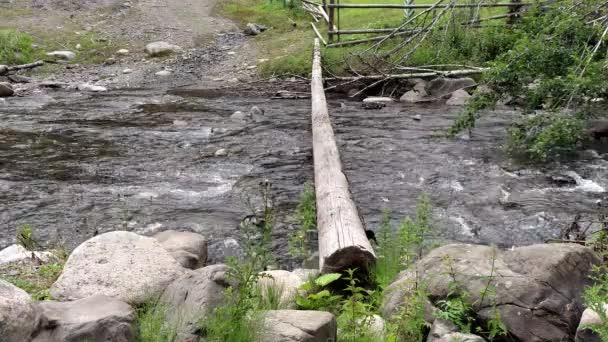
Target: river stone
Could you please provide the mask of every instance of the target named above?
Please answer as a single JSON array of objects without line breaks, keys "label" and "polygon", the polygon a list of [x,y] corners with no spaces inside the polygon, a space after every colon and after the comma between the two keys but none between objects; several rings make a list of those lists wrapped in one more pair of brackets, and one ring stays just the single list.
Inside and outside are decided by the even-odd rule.
[{"label": "river stone", "polygon": [[[575,340],[577,342],[601,342],[601,339],[599,335],[589,328],[590,326],[602,324],[602,320],[599,314],[595,311],[589,308],[587,308],[583,313],[576,333]],[[604,311],[608,314],[608,305],[604,304]]]},{"label": "river stone", "polygon": [[[396,313],[411,291],[416,274],[427,287],[426,291],[434,302],[447,298],[450,292],[453,273],[457,282],[468,294],[471,302],[476,304],[476,312],[482,320],[489,320],[494,313],[490,301],[494,302],[510,334],[523,341],[556,341],[569,340],[574,334],[583,310],[581,294],[589,283],[588,276],[593,266],[598,265],[602,262],[592,250],[576,244],[547,244],[528,246],[502,251],[486,246],[463,244],[451,244],[433,250],[415,265],[415,272],[411,270],[402,272],[387,289],[387,296],[383,303],[383,312],[386,318]],[[482,295],[487,287],[490,274],[495,274],[490,284],[495,293],[494,298],[484,297],[482,302]]]},{"label": "river stone", "polygon": [[319,342],[336,341],[337,330],[337,326],[335,318],[331,313],[318,311],[278,310],[274,311],[268,311],[263,314],[263,324],[264,328],[259,339],[264,342]]},{"label": "river stone", "polygon": [[165,290],[160,299],[160,302],[166,304],[168,309],[166,313],[166,321],[176,326],[179,333],[186,336],[190,334],[194,334],[200,327],[199,323],[205,319],[211,312],[223,302],[225,289],[234,284],[227,278],[228,266],[221,264],[206,267],[186,274],[172,282]]},{"label": "river stone", "polygon": [[472,96],[466,91],[462,89],[459,89],[452,93],[450,97],[447,101],[446,104],[449,106],[463,106],[467,104],[470,100]]},{"label": "river stone", "polygon": [[400,102],[411,103],[425,102],[428,101],[426,91],[410,90],[401,96],[400,101]]},{"label": "river stone", "polygon": [[[32,259],[32,252],[20,245],[14,244],[0,251],[0,265],[3,265],[16,262],[31,261]],[[37,252],[39,251],[33,252],[36,258],[37,258],[44,262],[48,262],[53,256],[53,254],[49,252]]]},{"label": "river stone", "polygon": [[236,111],[229,117],[233,120],[236,121],[240,121],[244,120],[249,117],[251,116],[240,111]]},{"label": "river stone", "polygon": [[296,305],[296,299],[300,287],[310,279],[318,275],[318,270],[307,270],[299,269],[292,272],[281,270],[275,270],[263,272],[258,280],[258,285],[262,296],[267,297],[273,291],[280,296],[279,303],[278,302],[280,308],[291,309],[295,309]]},{"label": "river stone", "polygon": [[46,54],[48,57],[52,57],[61,60],[71,60],[75,58],[77,54],[71,51],[54,51]]},{"label": "river stone", "polygon": [[175,278],[184,274],[185,270],[154,238],[150,238],[124,231],[114,231],[97,236],[85,242],[76,248],[69,257],[59,278],[52,286],[51,291],[52,296],[61,301],[75,300],[84,298],[97,294],[101,294],[119,299],[132,304],[140,304],[153,297],[160,295],[168,284]]},{"label": "river stone", "polygon": [[129,50],[125,49],[121,49],[116,52],[117,55],[121,55],[124,56],[129,54]]},{"label": "river stone", "polygon": [[119,300],[102,295],[97,295],[71,302],[43,301],[35,305],[48,322],[32,342],[78,342],[82,341],[101,342],[109,341],[118,342],[128,342],[134,340],[134,331],[133,324],[135,316],[134,310],[127,304]]},{"label": "river stone", "polygon": [[364,103],[390,103],[395,101],[392,98],[388,97],[368,97],[363,100]]},{"label": "river stone", "polygon": [[0,82],[0,97],[9,97],[15,94],[13,88],[10,83],[6,82]]},{"label": "river stone", "polygon": [[257,106],[253,106],[249,111],[248,114],[250,117],[259,116],[263,116],[265,113],[263,109],[261,109]]},{"label": "river stone", "polygon": [[154,74],[157,76],[164,77],[166,77],[172,75],[171,71],[167,70],[163,70],[161,71],[160,71]]},{"label": "river stone", "polygon": [[37,329],[41,320],[40,316],[34,308],[32,304],[31,297],[24,291],[1,279],[0,280],[0,340],[4,342],[16,342],[29,341],[34,333]]},{"label": "river stone", "polygon": [[8,73],[9,70],[7,65],[1,65],[0,63],[0,75],[4,75]]},{"label": "river stone", "polygon": [[426,92],[434,97],[439,98],[452,93],[460,89],[470,88],[478,84],[471,78],[449,78],[439,77],[429,82],[426,87]]},{"label": "river stone", "polygon": [[436,319],[433,323],[431,330],[428,337],[427,342],[486,342],[483,338],[479,336],[471,334],[465,334],[458,332],[458,328],[452,323],[446,320]]},{"label": "river stone", "polygon": [[180,232],[172,230],[161,232],[153,236],[159,242],[161,246],[171,254],[180,264],[183,267],[191,269],[197,269],[203,267],[207,260],[207,241],[202,235],[190,232]]},{"label": "river stone", "polygon": [[145,48],[145,52],[151,57],[158,57],[170,55],[176,53],[180,53],[184,50],[179,46],[175,45],[162,41],[157,41],[159,42],[154,42],[147,44]]},{"label": "river stone", "polygon": [[77,87],[80,91],[99,92],[106,92],[108,89],[106,87],[88,84],[81,84]]},{"label": "river stone", "polygon": [[268,29],[265,26],[253,23],[248,23],[246,26],[245,30],[244,28],[244,33],[248,35],[252,35],[253,36],[258,35],[262,32],[266,31]]}]

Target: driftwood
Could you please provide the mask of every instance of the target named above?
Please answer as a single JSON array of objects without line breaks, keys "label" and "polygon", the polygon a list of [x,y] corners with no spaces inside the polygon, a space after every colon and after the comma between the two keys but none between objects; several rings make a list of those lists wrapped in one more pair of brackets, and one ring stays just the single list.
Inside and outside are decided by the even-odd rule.
[{"label": "driftwood", "polygon": [[375,255],[367,236],[349,189],[349,185],[343,170],[338,149],[331,124],[323,86],[322,71],[319,40],[315,39],[311,86],[312,98],[312,123],[314,166],[317,212],[317,227],[318,231],[320,267],[322,273],[337,272],[356,268],[360,271],[366,272],[376,259]]},{"label": "driftwood", "polygon": [[422,78],[443,76],[444,77],[455,77],[479,74],[483,73],[489,70],[489,68],[478,68],[474,69],[459,70],[443,71],[434,71],[415,73],[392,74],[382,75],[375,75],[353,76],[340,77],[338,76],[331,78],[326,79],[330,81],[338,80],[339,81],[379,80],[398,79],[405,79]]},{"label": "driftwood", "polygon": [[8,66],[0,65],[0,75],[5,75],[9,73],[10,72],[22,70],[35,68],[44,65],[44,61],[38,61],[33,63],[20,65],[12,66]]}]

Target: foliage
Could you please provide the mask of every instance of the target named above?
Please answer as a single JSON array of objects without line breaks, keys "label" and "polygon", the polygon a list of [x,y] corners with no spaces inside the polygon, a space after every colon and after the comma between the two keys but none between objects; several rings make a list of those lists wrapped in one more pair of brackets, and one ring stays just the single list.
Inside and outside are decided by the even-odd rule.
[{"label": "foliage", "polygon": [[34,251],[38,244],[33,235],[33,231],[32,227],[28,225],[24,225],[18,229],[17,234],[17,240],[18,244],[25,248],[26,250],[30,251]]},{"label": "foliage", "polygon": [[314,189],[311,184],[305,184],[303,192],[301,193],[298,205],[296,209],[296,219],[299,226],[297,230],[293,232],[289,239],[289,254],[293,257],[304,260],[308,258],[311,254],[310,249],[309,232],[316,230],[316,201]]},{"label": "foliage", "polygon": [[447,299],[441,300],[437,302],[437,309],[434,313],[435,317],[441,319],[449,321],[453,323],[458,327],[460,332],[467,333],[471,333],[474,320],[474,312],[472,307],[469,302],[469,296],[467,292],[463,290],[457,282],[449,282]]},{"label": "foliage", "polygon": [[63,261],[56,261],[39,267],[29,263],[9,265],[4,269],[0,270],[0,278],[20,288],[30,294],[34,300],[51,300],[52,298],[49,291],[52,285],[59,277],[63,269]]},{"label": "foliage", "polygon": [[425,339],[425,332],[429,327],[425,319],[425,303],[429,300],[422,284],[418,283],[413,286],[414,290],[409,292],[400,309],[387,323],[388,327],[388,331],[392,332],[393,341],[423,342]]},{"label": "foliage", "polygon": [[363,336],[369,333],[365,326],[368,321],[374,314],[374,303],[369,301],[374,299],[375,292],[371,290],[367,290],[360,286],[360,281],[356,278],[354,269],[350,269],[346,271],[347,275],[344,278],[348,283],[345,291],[347,295],[343,300],[341,305],[340,314],[337,319],[339,330],[341,334],[341,340],[348,341],[361,341]]},{"label": "foliage", "polygon": [[0,64],[25,64],[33,61],[35,53],[32,47],[33,40],[30,36],[22,32],[15,30],[4,30],[0,29]]},{"label": "foliage", "polygon": [[576,147],[582,142],[584,135],[584,124],[583,120],[575,116],[560,114],[545,114],[523,119],[513,125],[509,131],[510,139],[507,147],[509,152],[514,155],[523,155],[532,160],[539,161],[545,161],[550,158],[566,154],[571,154]]},{"label": "foliage", "polygon": [[342,295],[333,295],[327,287],[342,277],[342,274],[335,273],[331,273],[320,276],[316,279],[312,279],[304,284],[300,287],[301,293],[299,293],[296,299],[296,303],[299,309],[303,310],[326,311],[334,313],[338,312],[339,303],[342,298]]},{"label": "foliage", "polygon": [[592,278],[594,284],[585,289],[583,296],[586,306],[596,312],[599,316],[602,323],[595,325],[591,325],[587,327],[599,335],[600,340],[604,341],[608,340],[608,313],[605,306],[608,301],[608,272],[602,267],[595,267]]},{"label": "foliage", "polygon": [[172,342],[177,340],[177,329],[173,326],[165,321],[167,308],[156,299],[147,301],[141,306],[136,309],[136,325],[137,329],[136,333],[137,337],[137,341],[144,342]]}]

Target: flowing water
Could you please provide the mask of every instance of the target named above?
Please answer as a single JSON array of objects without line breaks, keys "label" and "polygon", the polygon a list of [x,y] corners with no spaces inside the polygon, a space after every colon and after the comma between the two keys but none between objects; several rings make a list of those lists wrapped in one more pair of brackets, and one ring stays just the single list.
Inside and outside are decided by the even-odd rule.
[{"label": "flowing water", "polygon": [[[94,95],[60,91],[35,98],[10,98],[0,105],[0,249],[13,243],[16,230],[25,224],[33,227],[39,239],[48,243],[62,241],[72,248],[93,235],[117,229],[125,229],[147,234],[170,228],[187,229],[202,233],[210,239],[210,257],[214,262],[238,251],[239,222],[259,206],[259,183],[267,179],[272,185],[272,194],[280,216],[275,232],[276,250],[283,258],[287,253],[287,237],[294,226],[291,217],[304,183],[313,179],[309,100],[279,100],[227,92],[175,91],[170,95],[157,90],[129,89]],[[355,200],[369,229],[377,229],[384,209],[390,209],[394,222],[414,212],[418,196],[425,191],[432,198],[434,233],[442,239],[496,244],[503,246],[530,244],[553,238],[579,214],[586,220],[592,220],[608,186],[608,155],[588,150],[577,160],[542,168],[517,165],[506,158],[501,148],[508,123],[516,114],[506,110],[488,113],[469,139],[446,139],[441,136],[459,110],[442,107],[409,107],[393,105],[380,110],[363,110],[359,103],[330,99],[330,110],[344,165]],[[231,120],[230,115],[237,110],[245,112],[255,105],[265,110],[265,115],[246,122]],[[218,148],[229,151],[228,156],[214,156]],[[416,114],[423,116],[421,121],[411,119]]]}]

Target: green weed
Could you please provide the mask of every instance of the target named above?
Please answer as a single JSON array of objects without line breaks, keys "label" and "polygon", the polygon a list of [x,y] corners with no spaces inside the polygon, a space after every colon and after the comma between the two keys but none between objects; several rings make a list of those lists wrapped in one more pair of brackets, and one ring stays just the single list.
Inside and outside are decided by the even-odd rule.
[{"label": "green weed", "polygon": [[307,183],[305,184],[303,192],[301,193],[298,205],[296,209],[296,218],[298,225],[298,229],[292,233],[289,239],[289,254],[293,257],[301,260],[305,260],[311,255],[309,238],[310,232],[316,230],[316,199],[313,186]]},{"label": "green weed", "polygon": [[15,30],[6,30],[0,29],[0,64],[10,65],[15,64],[23,64],[32,62],[36,55],[32,45],[33,41],[32,37],[22,32]]},{"label": "green weed", "polygon": [[167,308],[157,300],[155,299],[146,302],[141,306],[136,309],[136,325],[137,329],[136,333],[138,342],[172,342],[177,340],[177,331],[176,327],[170,325],[165,320]]}]

